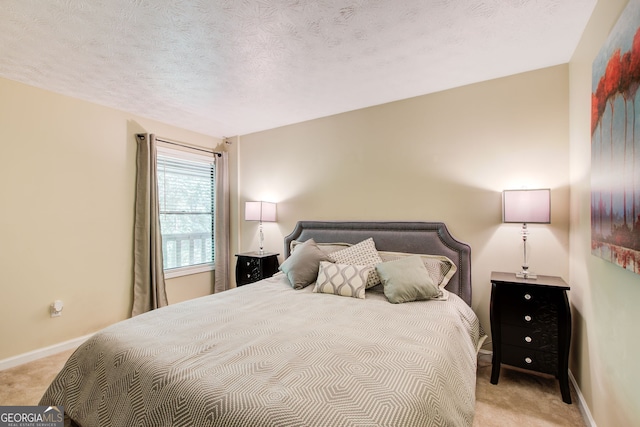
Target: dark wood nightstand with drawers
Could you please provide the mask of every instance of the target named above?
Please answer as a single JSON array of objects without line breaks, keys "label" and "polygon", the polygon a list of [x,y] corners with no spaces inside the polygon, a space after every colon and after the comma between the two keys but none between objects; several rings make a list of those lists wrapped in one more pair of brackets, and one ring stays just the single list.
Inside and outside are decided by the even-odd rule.
[{"label": "dark wood nightstand with drawers", "polygon": [[514,273],[492,272],[491,279],[492,286],[490,315],[493,344],[493,362],[491,378],[491,384],[498,384],[501,363],[526,369],[553,375],[558,379],[563,401],[570,404],[571,400],[568,379],[568,362],[571,333],[571,316],[567,293],[570,288],[561,277],[537,275],[537,279],[518,279]]},{"label": "dark wood nightstand with drawers", "polygon": [[249,252],[245,253],[236,254],[237,258],[236,271],[236,285],[240,286],[255,282],[272,276],[278,271],[279,263],[277,257],[280,254],[274,253],[270,253]]}]

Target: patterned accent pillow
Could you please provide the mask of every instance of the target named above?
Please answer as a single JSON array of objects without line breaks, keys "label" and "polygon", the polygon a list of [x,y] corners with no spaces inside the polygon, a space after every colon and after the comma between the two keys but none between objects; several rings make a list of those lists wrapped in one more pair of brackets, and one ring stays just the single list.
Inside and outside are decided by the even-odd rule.
[{"label": "patterned accent pillow", "polygon": [[396,252],[386,252],[380,251],[379,255],[384,262],[395,260],[415,255],[419,255],[423,262],[433,281],[441,289],[443,290],[457,270],[457,266],[446,256],[435,255],[415,254]]},{"label": "patterned accent pillow", "polygon": [[332,294],[363,299],[365,298],[365,288],[368,276],[372,268],[358,265],[337,264],[321,260],[318,275],[313,292]]},{"label": "patterned accent pillow", "polygon": [[380,279],[374,267],[382,261],[377,251],[373,238],[370,238],[347,248],[328,254],[329,259],[334,262],[337,263],[352,265],[358,265],[372,267],[367,280],[366,288],[368,289],[381,283]]}]

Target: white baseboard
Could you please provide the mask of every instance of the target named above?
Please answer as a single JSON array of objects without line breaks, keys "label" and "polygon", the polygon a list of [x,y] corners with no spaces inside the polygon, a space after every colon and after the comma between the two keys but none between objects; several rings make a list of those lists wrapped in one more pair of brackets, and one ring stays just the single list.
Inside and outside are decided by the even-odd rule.
[{"label": "white baseboard", "polygon": [[575,389],[577,395],[578,401],[578,407],[585,423],[589,427],[597,427],[594,419],[593,418],[579,387],[571,371],[569,369],[569,379],[573,385]]},{"label": "white baseboard", "polygon": [[[587,427],[597,427],[597,426],[594,420],[578,385],[571,371],[569,369],[568,373],[569,379],[573,385],[578,399],[577,405],[583,419]],[[493,354],[492,350],[481,349],[479,352],[479,357],[486,358],[487,361],[490,362]]]},{"label": "white baseboard", "polygon": [[50,346],[35,350],[15,356],[1,360],[0,361],[0,371],[14,367],[45,357],[59,353],[63,351],[69,350],[77,347],[94,334],[90,334]]}]

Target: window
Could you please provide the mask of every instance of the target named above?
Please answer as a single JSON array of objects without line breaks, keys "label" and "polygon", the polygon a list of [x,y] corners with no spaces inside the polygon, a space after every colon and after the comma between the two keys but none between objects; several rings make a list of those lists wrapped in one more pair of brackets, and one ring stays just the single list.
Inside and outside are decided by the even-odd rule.
[{"label": "window", "polygon": [[213,235],[214,227],[215,177],[215,166],[213,157],[174,150],[158,146],[157,166],[159,206],[165,276],[169,278],[213,269],[214,255]]}]

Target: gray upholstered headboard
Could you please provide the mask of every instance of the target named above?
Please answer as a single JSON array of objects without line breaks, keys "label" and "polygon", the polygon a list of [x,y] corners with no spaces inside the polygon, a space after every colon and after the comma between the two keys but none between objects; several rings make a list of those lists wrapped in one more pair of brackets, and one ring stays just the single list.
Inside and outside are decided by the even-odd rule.
[{"label": "gray upholstered headboard", "polygon": [[354,244],[371,237],[373,237],[377,250],[448,256],[459,268],[445,288],[462,298],[467,304],[471,305],[472,290],[471,285],[471,250],[470,246],[455,239],[449,232],[444,223],[436,222],[336,222],[314,221],[299,221],[291,234],[285,237],[284,246],[285,259],[290,255],[290,244],[292,240],[303,241],[313,238],[317,243],[326,243],[337,242]]}]

